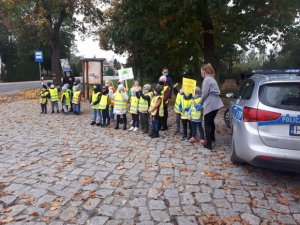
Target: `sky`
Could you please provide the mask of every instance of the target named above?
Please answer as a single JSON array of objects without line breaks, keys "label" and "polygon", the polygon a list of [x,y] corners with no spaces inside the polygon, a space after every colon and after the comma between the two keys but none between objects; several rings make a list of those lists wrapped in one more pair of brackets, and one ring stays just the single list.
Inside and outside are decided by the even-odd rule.
[{"label": "sky", "polygon": [[86,38],[83,40],[81,39],[79,34],[76,34],[76,39],[75,44],[76,42],[78,52],[74,54],[76,54],[78,56],[82,56],[85,58],[95,58],[93,57],[100,58],[105,58],[109,61],[115,59],[116,59],[123,64],[127,63],[126,62],[126,58],[125,56],[121,56],[116,54],[112,51],[107,51],[100,49],[99,42],[95,40],[92,39],[94,38]]}]

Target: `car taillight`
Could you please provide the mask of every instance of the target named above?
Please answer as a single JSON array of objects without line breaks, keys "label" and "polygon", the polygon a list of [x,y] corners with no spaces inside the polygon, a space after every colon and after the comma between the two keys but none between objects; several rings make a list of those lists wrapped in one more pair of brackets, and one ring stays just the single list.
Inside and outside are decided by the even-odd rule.
[{"label": "car taillight", "polygon": [[279,113],[269,111],[252,108],[248,107],[244,107],[243,110],[243,121],[246,122],[252,122],[267,121],[276,120],[282,115]]}]

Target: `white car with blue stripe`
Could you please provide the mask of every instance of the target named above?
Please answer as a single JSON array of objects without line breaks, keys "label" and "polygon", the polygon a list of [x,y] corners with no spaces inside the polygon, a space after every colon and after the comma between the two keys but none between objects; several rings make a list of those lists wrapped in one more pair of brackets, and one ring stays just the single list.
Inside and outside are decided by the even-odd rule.
[{"label": "white car with blue stripe", "polygon": [[241,87],[238,95],[232,102],[230,108],[230,113],[232,117],[232,145],[230,153],[231,161],[235,163],[247,162],[253,165],[263,167],[279,170],[283,170],[300,172],[300,70],[254,70],[253,75]]}]

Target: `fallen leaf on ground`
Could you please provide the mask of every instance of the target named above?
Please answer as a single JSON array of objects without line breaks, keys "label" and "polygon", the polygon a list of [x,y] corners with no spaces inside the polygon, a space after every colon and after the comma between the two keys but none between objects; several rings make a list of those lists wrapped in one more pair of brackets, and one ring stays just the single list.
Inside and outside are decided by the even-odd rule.
[{"label": "fallen leaf on ground", "polygon": [[83,185],[87,185],[92,183],[92,177],[82,177],[84,178],[80,179],[80,183]]},{"label": "fallen leaf on ground", "polygon": [[19,195],[18,197],[19,199],[23,199],[27,200],[26,203],[26,205],[28,205],[32,204],[33,201],[35,201],[35,197],[34,196],[23,193],[24,194]]},{"label": "fallen leaf on ground", "polygon": [[39,215],[39,213],[37,212],[33,212],[31,215],[35,217],[38,217]]},{"label": "fallen leaf on ground", "polygon": [[16,219],[12,217],[8,217],[5,219],[0,220],[0,225],[9,223],[14,221]]},{"label": "fallen leaf on ground", "polygon": [[119,165],[117,168],[117,170],[121,170],[124,169],[124,165]]},{"label": "fallen leaf on ground", "polygon": [[62,206],[57,203],[52,203],[51,206],[50,210],[53,211],[57,209],[60,209],[61,207]]},{"label": "fallen leaf on ground", "polygon": [[288,200],[284,198],[280,198],[279,197],[278,202],[283,205],[288,206],[289,204]]},{"label": "fallen leaf on ground", "polygon": [[162,184],[163,182],[163,186],[167,187],[167,185],[168,187],[171,181],[172,181],[172,177],[168,177],[164,179],[163,178]]},{"label": "fallen leaf on ground", "polygon": [[12,208],[7,208],[2,211],[3,213],[7,213],[12,211]]}]

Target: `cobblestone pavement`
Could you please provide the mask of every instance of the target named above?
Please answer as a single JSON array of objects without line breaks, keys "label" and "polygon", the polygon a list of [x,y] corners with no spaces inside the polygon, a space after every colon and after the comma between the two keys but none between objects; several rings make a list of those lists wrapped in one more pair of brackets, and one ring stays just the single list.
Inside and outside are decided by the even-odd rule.
[{"label": "cobblestone pavement", "polygon": [[[108,128],[93,127],[89,125],[91,114],[88,104],[84,104],[84,112],[81,116],[56,114],[40,115],[38,103],[34,100],[0,104],[1,124],[0,122],[0,224],[49,224],[53,225],[68,224],[137,224],[141,225],[162,224],[178,224],[182,225],[205,224],[300,224],[300,176],[296,174],[284,173],[255,168],[249,165],[235,166],[230,163],[228,156],[230,138],[219,113],[217,129],[218,129],[216,152],[212,153],[199,145],[181,141],[179,137],[173,135],[174,125],[168,132],[161,132],[162,138],[152,140],[139,132],[135,133],[121,130],[115,131],[112,127]],[[169,123],[174,123],[173,117]]]}]

